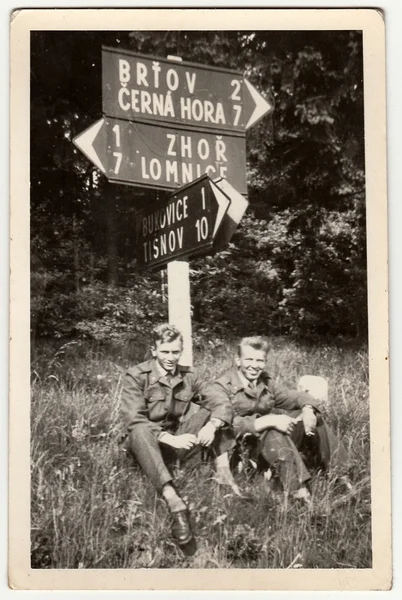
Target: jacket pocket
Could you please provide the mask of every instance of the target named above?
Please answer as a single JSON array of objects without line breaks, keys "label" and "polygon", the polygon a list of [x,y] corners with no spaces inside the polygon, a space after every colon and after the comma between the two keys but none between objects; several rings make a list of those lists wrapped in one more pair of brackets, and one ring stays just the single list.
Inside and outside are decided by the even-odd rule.
[{"label": "jacket pocket", "polygon": [[166,396],[165,396],[164,392],[160,389],[154,389],[150,388],[144,391],[144,398],[146,399],[147,403],[151,403],[165,401]]},{"label": "jacket pocket", "polygon": [[176,401],[177,400],[181,402],[187,403],[192,399],[193,395],[189,390],[180,390],[173,394]]}]

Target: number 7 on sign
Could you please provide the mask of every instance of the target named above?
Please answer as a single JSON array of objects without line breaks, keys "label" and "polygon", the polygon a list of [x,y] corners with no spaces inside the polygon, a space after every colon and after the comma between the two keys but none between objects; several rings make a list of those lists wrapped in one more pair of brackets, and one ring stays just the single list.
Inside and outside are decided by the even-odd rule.
[{"label": "number 7 on sign", "polygon": [[114,173],[117,174],[119,173],[120,168],[122,160],[122,153],[120,152],[113,152],[113,156],[116,158],[116,162],[114,170]]}]

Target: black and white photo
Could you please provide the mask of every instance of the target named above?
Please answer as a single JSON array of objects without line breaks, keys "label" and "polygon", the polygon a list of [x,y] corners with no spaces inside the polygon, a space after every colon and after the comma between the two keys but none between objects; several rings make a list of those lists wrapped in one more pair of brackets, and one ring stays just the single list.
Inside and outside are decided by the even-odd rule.
[{"label": "black and white photo", "polygon": [[[11,302],[26,310],[18,321],[11,308],[12,357],[11,487],[23,486],[19,502],[29,511],[19,523],[11,509],[12,532],[24,539],[28,563],[12,562],[17,587],[112,589],[115,569],[128,573],[121,589],[154,589],[153,571],[158,569],[158,589],[246,589],[245,573],[255,572],[255,589],[385,589],[390,581],[390,527],[385,151],[384,29],[380,14],[373,10],[315,11],[89,10],[21,11],[12,24],[12,217],[14,275]],[[313,569],[323,577],[300,584],[302,571]],[[14,361],[24,346],[23,370]],[[17,459],[18,440],[23,431],[26,439]],[[342,572],[352,579],[344,588]],[[56,12],[66,17],[57,26]],[[11,537],[10,552],[18,552]]]}]

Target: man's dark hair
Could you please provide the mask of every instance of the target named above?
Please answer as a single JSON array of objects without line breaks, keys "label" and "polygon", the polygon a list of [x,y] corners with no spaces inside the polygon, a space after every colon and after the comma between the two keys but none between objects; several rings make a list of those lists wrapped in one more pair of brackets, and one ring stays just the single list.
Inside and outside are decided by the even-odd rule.
[{"label": "man's dark hair", "polygon": [[165,343],[175,341],[176,339],[180,339],[183,345],[183,337],[181,333],[175,326],[168,323],[164,323],[155,327],[152,331],[152,346],[155,347],[157,342]]},{"label": "man's dark hair", "polygon": [[237,352],[239,357],[241,356],[242,348],[248,346],[256,350],[262,350],[267,355],[271,348],[268,341],[265,337],[261,336],[251,336],[249,337],[245,337],[241,339],[237,347]]}]

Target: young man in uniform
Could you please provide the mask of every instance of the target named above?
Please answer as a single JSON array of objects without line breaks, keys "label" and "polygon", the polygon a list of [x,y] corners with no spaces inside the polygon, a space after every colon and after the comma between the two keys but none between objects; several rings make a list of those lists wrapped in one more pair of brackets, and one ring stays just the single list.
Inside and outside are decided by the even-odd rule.
[{"label": "young man in uniform", "polygon": [[124,378],[122,396],[122,414],[128,434],[128,445],[147,476],[165,500],[172,516],[172,536],[180,546],[191,542],[192,536],[186,505],[174,487],[171,475],[165,463],[165,459],[173,456],[181,458],[196,450],[200,446],[211,449],[216,458],[217,482],[228,483],[236,490],[236,486],[231,476],[226,458],[228,449],[234,445],[233,436],[227,425],[231,423],[232,413],[230,405],[217,399],[204,400],[202,385],[199,377],[194,369],[180,366],[179,362],[183,348],[183,339],[181,333],[173,325],[163,324],[154,329],[151,350],[153,358],[130,369]]},{"label": "young man in uniform", "polygon": [[242,439],[247,433],[256,439],[258,452],[278,477],[285,491],[295,498],[310,502],[310,494],[306,485],[310,478],[309,472],[299,451],[308,450],[325,469],[332,468],[344,478],[348,468],[348,456],[344,447],[325,423],[320,413],[317,401],[308,393],[289,390],[276,384],[269,375],[266,370],[269,347],[267,340],[260,336],[242,338],[238,348],[238,353],[235,359],[236,367],[228,372],[208,387],[208,400],[221,405],[230,404],[234,413],[233,426],[236,439]]}]

